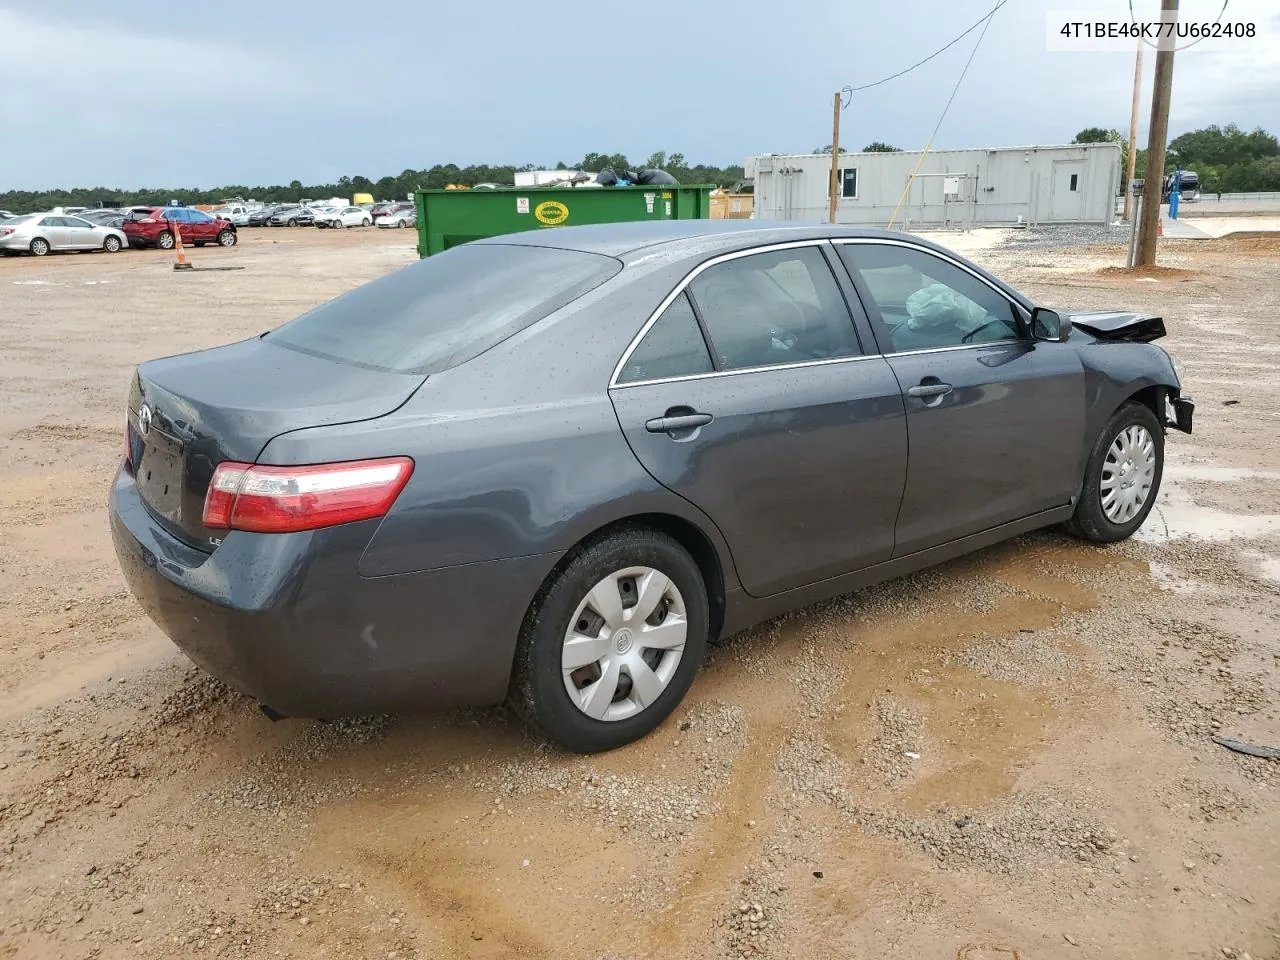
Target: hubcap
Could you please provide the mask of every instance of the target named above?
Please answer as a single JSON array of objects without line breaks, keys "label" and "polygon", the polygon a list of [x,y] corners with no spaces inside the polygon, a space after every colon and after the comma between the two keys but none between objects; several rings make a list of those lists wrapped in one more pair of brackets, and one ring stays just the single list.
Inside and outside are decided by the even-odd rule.
[{"label": "hubcap", "polygon": [[672,681],[682,658],[687,635],[686,609],[682,595],[673,582],[660,571],[647,567],[628,567],[600,580],[579,604],[566,631],[562,648],[562,671],[565,688],[575,706],[587,716],[604,721],[618,721],[634,716],[655,702]]},{"label": "hubcap", "polygon": [[1154,480],[1156,461],[1156,447],[1150,432],[1142,425],[1132,424],[1122,430],[1112,443],[1103,466],[1100,484],[1101,504],[1105,515],[1112,523],[1121,524],[1129,522],[1139,513],[1148,499]]}]

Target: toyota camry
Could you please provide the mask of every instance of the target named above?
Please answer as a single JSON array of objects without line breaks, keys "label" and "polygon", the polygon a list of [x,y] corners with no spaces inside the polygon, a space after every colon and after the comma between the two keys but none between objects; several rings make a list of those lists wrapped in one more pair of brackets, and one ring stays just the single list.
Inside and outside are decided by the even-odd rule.
[{"label": "toyota camry", "polygon": [[152,618],[198,664],[259,701],[270,716],[321,717],[507,702],[558,745],[581,752],[615,748],[655,729],[687,693],[709,643],[779,614],[1053,524],[1096,544],[1126,539],[1147,519],[1160,487],[1167,428],[1191,432],[1193,409],[1163,348],[1164,321],[1144,313],[1049,310],[945,248],[911,235],[837,227],[733,221],[670,222],[560,228],[467,243],[394,272],[250,340],[140,364],[128,391],[125,455],[109,497],[114,544],[131,589]]}]

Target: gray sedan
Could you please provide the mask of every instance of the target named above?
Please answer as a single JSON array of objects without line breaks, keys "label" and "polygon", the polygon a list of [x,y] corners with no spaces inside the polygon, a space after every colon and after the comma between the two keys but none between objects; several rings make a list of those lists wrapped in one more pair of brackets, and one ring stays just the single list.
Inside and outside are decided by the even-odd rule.
[{"label": "gray sedan", "polygon": [[116,253],[128,245],[122,230],[96,224],[76,216],[45,214],[31,214],[0,222],[0,251],[7,253],[28,252],[36,256],[43,256],[53,251],[86,250],[101,250]]},{"label": "gray sedan", "polygon": [[1097,544],[1128,538],[1146,519],[1161,485],[1166,428],[1191,431],[1193,408],[1165,351],[1151,342],[1165,333],[1158,316],[1046,310],[965,259],[915,236],[847,228],[726,221],[679,221],[551,229],[459,245],[333,300],[257,338],[140,365],[127,402],[127,453],[109,494],[113,542],[129,585],[151,617],[199,664],[260,701],[267,714],[320,717],[507,701],[555,742],[578,752],[613,748],[651,732],[683,698],[710,643],[765,619],[1052,524]]}]

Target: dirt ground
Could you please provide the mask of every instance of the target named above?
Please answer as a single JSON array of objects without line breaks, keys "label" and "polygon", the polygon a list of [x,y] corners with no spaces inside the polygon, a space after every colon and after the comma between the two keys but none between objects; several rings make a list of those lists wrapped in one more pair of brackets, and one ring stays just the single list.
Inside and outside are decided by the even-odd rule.
[{"label": "dirt ground", "polygon": [[244,268],[176,275],[163,252],[0,259],[0,956],[41,958],[276,957],[335,958],[688,958],[1044,960],[1051,958],[1280,958],[1280,763],[1232,753],[1211,741],[1214,734],[1280,746],[1280,243],[1264,239],[1165,243],[1161,262],[1189,273],[1130,278],[1098,273],[1121,261],[1121,248],[988,250],[974,255],[1046,303],[1158,310],[1198,408],[1195,435],[1172,434],[1160,504],[1137,540],[1100,550],[1047,531],[764,625],[715,649],[684,705],[646,741],[595,759],[559,755],[497,710],[337,723],[270,722],[249,702],[198,672],[140,613],[117,572],[103,505],[120,453],[127,379],[135,362],[243,338],[415,258],[409,231],[245,230],[239,248],[193,252],[199,265]]}]

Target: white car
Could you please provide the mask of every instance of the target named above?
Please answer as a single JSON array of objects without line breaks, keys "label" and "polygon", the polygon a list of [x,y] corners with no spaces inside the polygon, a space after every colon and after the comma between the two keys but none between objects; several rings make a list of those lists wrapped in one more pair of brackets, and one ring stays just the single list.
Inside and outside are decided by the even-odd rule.
[{"label": "white car", "polygon": [[9,253],[28,252],[36,256],[44,256],[52,251],[73,250],[102,250],[113,254],[129,246],[126,235],[119,229],[98,225],[74,216],[51,214],[33,214],[0,221],[0,252]]},{"label": "white car", "polygon": [[318,208],[315,213],[315,226],[320,227],[329,227],[340,229],[351,226],[368,226],[372,224],[372,218],[370,212],[362,207],[354,206]]},{"label": "white car", "polygon": [[416,226],[416,209],[410,208],[396,211],[396,212],[379,216],[376,221],[377,226],[381,228],[403,228]]}]

